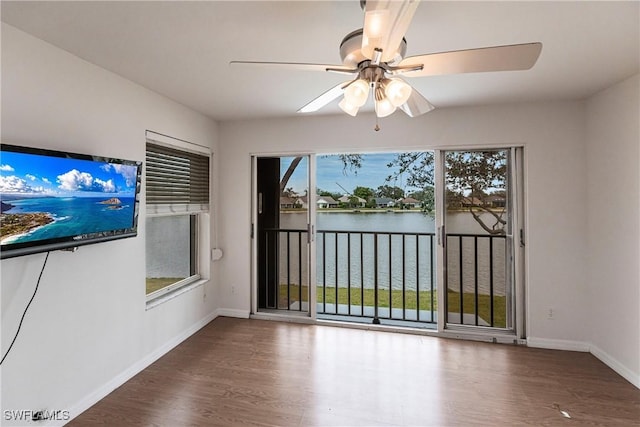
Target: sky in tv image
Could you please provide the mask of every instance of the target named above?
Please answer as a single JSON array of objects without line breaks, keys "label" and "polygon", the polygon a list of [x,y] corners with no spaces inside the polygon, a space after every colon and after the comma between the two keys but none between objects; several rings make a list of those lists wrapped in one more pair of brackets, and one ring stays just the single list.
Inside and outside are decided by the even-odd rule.
[{"label": "sky in tv image", "polygon": [[0,238],[2,245],[70,237],[89,234],[102,233],[131,228],[134,220],[137,166],[3,151],[0,161],[0,182],[1,208]]},{"label": "sky in tv image", "polygon": [[135,193],[136,177],[136,166],[106,163],[102,162],[10,152],[4,151],[0,160],[0,194],[45,195],[59,197],[93,197],[105,194],[120,195],[133,197]]}]

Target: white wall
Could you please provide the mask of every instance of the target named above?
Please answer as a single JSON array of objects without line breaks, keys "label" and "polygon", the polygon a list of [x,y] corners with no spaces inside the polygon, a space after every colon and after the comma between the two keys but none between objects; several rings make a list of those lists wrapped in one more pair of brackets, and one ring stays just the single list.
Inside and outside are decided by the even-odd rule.
[{"label": "white wall", "polygon": [[640,388],[640,126],[640,75],[636,75],[592,97],[587,104],[588,213],[588,267],[590,338],[594,353],[614,367],[630,381]]},{"label": "white wall", "polygon": [[[524,144],[526,148],[527,190],[527,249],[528,335],[531,341],[565,348],[591,342],[596,350],[637,378],[640,371],[638,333],[639,230],[638,169],[638,104],[631,94],[638,91],[638,76],[594,97],[586,106],[580,101],[435,110],[420,118],[410,119],[399,113],[381,121],[382,131],[373,132],[374,117],[323,116],[230,122],[217,126],[214,122],[160,96],[3,24],[2,29],[2,142],[143,160],[145,128],[213,147],[217,180],[213,180],[220,210],[214,212],[213,243],[226,251],[223,259],[212,266],[215,281],[145,312],[144,295],[144,220],[137,238],[83,247],[76,253],[52,252],[38,293],[14,348],[2,368],[2,409],[81,409],[198,326],[220,307],[231,313],[248,313],[250,306],[250,153],[348,152]],[[43,254],[1,261],[2,352],[6,350],[39,273]],[[612,182],[609,170],[618,170],[625,180]],[[554,308],[554,320],[547,320],[547,309]],[[601,283],[607,283],[608,293],[601,292]],[[622,207],[615,210],[606,208],[610,204]]]},{"label": "white wall", "polygon": [[[527,188],[527,249],[528,335],[536,344],[585,350],[585,341],[590,337],[584,323],[588,320],[586,309],[586,242],[587,216],[585,207],[586,193],[586,151],[584,141],[584,105],[580,101],[467,108],[438,109],[422,117],[411,119],[399,112],[381,121],[382,131],[374,132],[375,119],[371,116],[332,116],[298,117],[287,119],[220,123],[220,153],[224,161],[219,172],[225,181],[220,190],[222,200],[234,200],[221,206],[220,243],[226,252],[221,267],[221,307],[246,313],[250,311],[250,153],[289,153],[393,150],[525,144],[526,150]],[[554,309],[554,320],[547,320],[548,308]]]},{"label": "white wall", "polygon": [[[16,344],[2,366],[2,410],[72,410],[74,415],[173,345],[214,316],[216,304],[214,286],[217,265],[212,265],[212,281],[145,312],[145,253],[144,196],[138,237],[82,247],[76,253],[56,252],[51,253],[36,297],[27,315]],[[211,147],[214,152],[214,169],[217,158],[217,124],[209,119],[120,77],[97,67],[2,23],[2,142],[137,160],[145,160],[145,130],[149,129]],[[2,354],[7,348],[34,287],[45,254],[40,254],[1,261]]]}]

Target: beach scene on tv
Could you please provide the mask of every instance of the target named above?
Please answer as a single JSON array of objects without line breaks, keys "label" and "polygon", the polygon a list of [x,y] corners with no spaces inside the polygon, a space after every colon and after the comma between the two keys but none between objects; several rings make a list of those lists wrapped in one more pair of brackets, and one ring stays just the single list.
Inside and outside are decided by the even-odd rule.
[{"label": "beach scene on tv", "polygon": [[131,165],[3,151],[0,160],[0,241],[2,246],[10,244],[79,236],[131,228],[134,220],[137,166]]}]

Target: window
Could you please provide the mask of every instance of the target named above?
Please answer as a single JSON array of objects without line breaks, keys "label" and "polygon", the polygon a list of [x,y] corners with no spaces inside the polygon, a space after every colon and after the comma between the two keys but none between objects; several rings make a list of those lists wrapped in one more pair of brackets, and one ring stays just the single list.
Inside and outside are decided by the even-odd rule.
[{"label": "window", "polygon": [[[202,280],[208,271],[206,264],[208,248],[210,154],[197,145],[198,151],[183,148],[186,144],[182,142],[180,147],[169,146],[165,143],[148,138],[146,148],[146,206],[147,212],[145,224],[146,235],[146,288],[147,302]],[[203,261],[199,258],[205,254]]]}]

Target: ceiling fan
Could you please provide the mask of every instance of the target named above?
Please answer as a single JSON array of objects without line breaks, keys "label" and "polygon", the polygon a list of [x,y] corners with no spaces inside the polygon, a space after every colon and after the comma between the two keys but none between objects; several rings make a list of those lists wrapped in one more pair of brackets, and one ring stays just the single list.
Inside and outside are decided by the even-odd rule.
[{"label": "ceiling fan", "polygon": [[303,70],[332,72],[350,75],[352,79],[335,86],[299,109],[301,113],[314,112],[341,96],[340,109],[353,117],[367,101],[371,92],[377,117],[386,117],[399,108],[410,117],[415,117],[435,109],[433,105],[399,76],[414,77],[480,72],[526,70],[531,68],[538,59],[542,46],[540,42],[479,48],[427,54],[405,57],[407,43],[404,37],[420,1],[418,0],[359,0],[364,13],[364,27],[346,35],[340,44],[341,65],[279,62],[231,61],[230,65],[251,65]]}]

